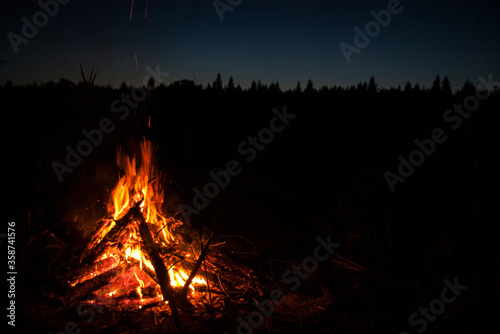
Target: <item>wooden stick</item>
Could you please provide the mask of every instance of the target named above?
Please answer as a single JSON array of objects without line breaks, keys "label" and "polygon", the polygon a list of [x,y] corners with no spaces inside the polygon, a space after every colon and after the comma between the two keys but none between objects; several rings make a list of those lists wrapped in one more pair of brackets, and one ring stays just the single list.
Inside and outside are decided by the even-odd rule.
[{"label": "wooden stick", "polygon": [[192,281],[196,275],[206,255],[209,246],[213,238],[213,235],[207,242],[202,251],[194,267],[184,285],[183,289],[179,292],[179,296],[181,296],[185,298],[187,298],[187,293],[189,289],[189,287]]},{"label": "wooden stick", "polygon": [[141,222],[139,226],[139,231],[144,243],[144,247],[155,270],[156,276],[161,289],[164,300],[168,300],[174,321],[174,322],[178,329],[182,331],[179,316],[179,311],[174,298],[173,289],[170,283],[168,271],[155,245],[149,228],[142,214],[141,214],[139,218]]},{"label": "wooden stick", "polygon": [[116,221],[116,224],[91,251],[89,255],[85,259],[84,263],[92,263],[98,256],[102,252],[106,249],[108,242],[113,241],[120,232],[136,218],[142,216],[142,214],[140,211],[140,206],[143,200],[141,200],[134,205],[127,213],[127,214],[120,219]]},{"label": "wooden stick", "polygon": [[94,278],[77,285],[66,292],[65,295],[71,297],[68,299],[66,298],[64,303],[66,307],[71,307],[77,305],[84,299],[84,297],[97,290],[109,283],[111,279],[119,275],[126,270],[132,266],[129,264],[123,264],[98,276]]},{"label": "wooden stick", "polygon": [[101,260],[97,262],[82,266],[68,274],[69,280],[68,278],[69,283],[73,286],[86,280],[94,278],[93,276],[102,274],[102,273],[113,269],[119,264],[120,260],[113,257],[108,257],[108,258]]}]

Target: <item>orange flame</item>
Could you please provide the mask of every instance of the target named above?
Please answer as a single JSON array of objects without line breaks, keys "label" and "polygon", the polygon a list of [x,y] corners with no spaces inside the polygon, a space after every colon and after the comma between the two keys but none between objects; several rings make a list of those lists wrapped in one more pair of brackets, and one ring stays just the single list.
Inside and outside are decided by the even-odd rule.
[{"label": "orange flame", "polygon": [[[173,221],[178,227],[181,223],[165,216],[162,212],[162,206],[164,195],[160,185],[160,174],[155,168],[153,145],[144,139],[140,145],[140,154],[137,159],[122,155],[119,149],[117,156],[117,163],[124,174],[119,180],[112,192],[112,202],[109,206],[109,212],[113,216],[113,220],[106,221],[93,238],[92,245],[96,244],[115,226],[115,222],[122,218],[133,206],[142,201],[140,209],[154,237],[155,242],[159,247],[177,245],[173,232]],[[147,256],[141,249],[142,239],[139,232],[139,222],[133,221],[120,236],[119,245],[112,245],[99,260],[109,257],[131,263],[137,263],[144,272],[139,271],[143,280],[133,270],[134,276],[130,275],[130,270],[120,282],[138,282],[139,286],[135,283],[130,287],[136,290],[142,301],[148,299],[143,296],[143,287],[148,287],[152,284],[156,285],[156,297],[160,292],[159,286],[145,273],[154,272],[154,268]],[[169,269],[170,283],[172,287],[182,287],[188,279],[188,275],[180,265],[176,264]],[[193,293],[197,285],[206,285],[206,280],[196,275],[191,284],[190,288]],[[115,296],[120,293],[116,285],[112,283],[105,294],[108,297]]]},{"label": "orange flame", "polygon": [[167,227],[167,218],[161,214],[161,206],[163,202],[164,194],[160,188],[158,180],[161,175],[155,170],[153,161],[154,151],[151,142],[144,140],[141,144],[141,150],[140,163],[134,158],[123,156],[118,151],[117,160],[118,166],[125,171],[125,175],[121,178],[112,193],[114,220],[118,220],[134,205],[143,198],[141,209],[145,216],[146,221],[156,228],[156,232],[162,229],[162,243],[168,244],[174,241],[171,231]]}]

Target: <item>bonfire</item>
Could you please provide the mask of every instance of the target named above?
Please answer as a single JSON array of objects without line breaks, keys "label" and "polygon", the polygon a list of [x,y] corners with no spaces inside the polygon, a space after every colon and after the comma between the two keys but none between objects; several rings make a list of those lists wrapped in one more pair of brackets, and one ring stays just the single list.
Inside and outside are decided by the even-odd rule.
[{"label": "bonfire", "polygon": [[117,152],[117,163],[121,173],[116,185],[110,193],[106,216],[93,223],[92,232],[80,248],[84,250],[76,257],[72,257],[63,274],[57,276],[68,289],[47,291],[47,296],[60,300],[63,305],[60,310],[76,307],[80,310],[91,307],[99,311],[108,310],[112,312],[131,311],[135,313],[150,311],[172,317],[174,323],[181,330],[182,314],[196,315],[203,320],[203,315],[212,317],[225,311],[227,303],[246,303],[242,296],[262,296],[263,292],[252,269],[237,259],[234,252],[241,237],[230,235],[215,237],[212,233],[201,227],[195,230],[191,227],[184,226],[182,221],[164,209],[164,191],[162,187],[162,175],[155,161],[155,150],[151,142],[144,139],[139,146],[136,157]]},{"label": "bonfire", "polygon": [[193,307],[189,300],[196,294],[207,290],[207,278],[197,275],[211,240],[207,241],[205,246],[196,248],[193,243],[185,241],[190,237],[175,231],[183,222],[167,215],[162,210],[164,192],[161,188],[161,175],[155,165],[153,144],[144,139],[140,146],[140,155],[138,159],[123,154],[119,151],[117,155],[117,163],[123,173],[112,193],[108,211],[108,216],[98,221],[88,245],[80,258],[80,267],[68,274],[70,286],[75,286],[97,277],[101,278],[106,284],[94,291],[86,302],[120,309],[141,308],[146,305],[157,305],[163,302],[169,305],[175,319],[178,309],[187,310]]}]

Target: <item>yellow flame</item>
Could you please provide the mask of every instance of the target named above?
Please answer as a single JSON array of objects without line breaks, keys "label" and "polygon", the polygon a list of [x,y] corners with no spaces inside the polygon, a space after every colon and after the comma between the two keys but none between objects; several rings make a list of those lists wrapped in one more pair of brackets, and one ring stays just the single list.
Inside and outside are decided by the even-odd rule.
[{"label": "yellow flame", "polygon": [[144,285],[143,281],[139,279],[135,271],[134,273],[135,277],[139,283],[139,285],[136,290],[138,294],[140,297],[140,299],[143,299],[143,294],[142,296],[141,288],[145,286]]},{"label": "yellow flame", "polygon": [[[161,212],[161,206],[163,202],[164,196],[158,181],[160,174],[154,167],[154,150],[151,142],[144,140],[140,146],[140,162],[135,159],[128,156],[122,156],[121,151],[118,151],[117,158],[117,164],[125,173],[120,179],[117,185],[112,192],[114,220],[119,220],[133,205],[143,199],[143,201],[140,207],[145,217],[146,221],[156,227],[157,232],[167,224],[167,220]],[[165,227],[160,235],[165,243],[174,241],[171,231]]]},{"label": "yellow flame", "polygon": [[[160,186],[160,173],[155,169],[153,145],[149,141],[143,140],[140,145],[140,153],[137,158],[123,155],[119,149],[117,156],[117,163],[123,173],[116,186],[112,191],[112,202],[109,206],[109,213],[115,218],[107,223],[96,233],[95,240],[100,240],[116,225],[114,221],[122,218],[133,207],[141,201],[140,209],[154,237],[154,241],[158,245],[167,246],[176,243],[172,231],[171,217],[167,219],[162,210],[162,204],[165,196]],[[146,272],[155,272],[154,267],[143,250],[142,238],[140,237],[138,221],[132,221],[127,227],[126,232],[120,236],[118,243],[110,246],[100,260],[110,257],[114,258],[117,264],[123,259],[129,262],[139,261],[139,267]],[[178,264],[169,269],[170,283],[172,287],[183,287],[189,276]],[[190,290],[195,291],[194,285],[205,285],[207,281],[198,275],[191,281]],[[135,279],[140,283],[136,290],[142,301],[142,290],[145,286],[145,282],[140,279],[134,270]],[[115,290],[107,295],[112,296],[119,290]]]}]

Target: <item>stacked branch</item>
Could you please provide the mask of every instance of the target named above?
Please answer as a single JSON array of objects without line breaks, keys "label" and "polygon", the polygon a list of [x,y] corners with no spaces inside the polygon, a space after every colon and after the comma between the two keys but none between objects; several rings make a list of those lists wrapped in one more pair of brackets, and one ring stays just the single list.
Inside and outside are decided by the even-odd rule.
[{"label": "stacked branch", "polygon": [[[146,221],[140,207],[142,200],[131,207],[127,213],[120,219],[116,221],[107,218],[97,227],[87,249],[80,261],[81,267],[71,272],[68,279],[74,287],[73,296],[70,302],[80,301],[90,294],[97,297],[96,302],[108,296],[117,300],[107,306],[116,305],[120,308],[123,300],[128,305],[162,305],[158,297],[168,302],[172,317],[176,326],[181,330],[180,312],[187,313],[194,312],[195,307],[188,299],[189,290],[193,280],[200,271],[204,272],[207,280],[210,284],[209,291],[221,296],[226,296],[235,300],[249,292],[261,294],[261,290],[255,280],[255,276],[250,268],[228,255],[217,251],[213,248],[209,251],[213,236],[201,246],[201,253],[195,263],[179,251],[179,245],[166,245],[155,242],[154,232],[158,235],[158,231],[151,231],[152,225]],[[100,289],[123,273],[131,271],[138,274],[142,271],[145,275],[141,280],[148,276],[158,285],[161,295],[151,299],[119,299],[134,293],[137,286],[131,288],[126,291],[121,289],[115,293],[114,283],[104,290]],[[143,256],[152,263],[153,268],[143,265],[140,270],[137,260],[126,259],[124,254],[119,253],[103,258],[111,249],[115,251],[127,243],[121,238],[127,236],[132,223],[138,230]],[[184,261],[183,269],[190,272],[182,288],[174,289],[170,282],[169,266],[173,266],[179,261]]]},{"label": "stacked branch", "polygon": [[159,283],[164,300],[168,301],[176,326],[181,329],[178,310],[174,298],[173,289],[170,283],[170,278],[166,267],[155,245],[148,226],[143,216],[140,217],[141,222],[139,226],[140,235],[144,242],[144,247],[155,270],[155,273]]},{"label": "stacked branch", "polygon": [[67,279],[71,286],[81,283],[87,280],[113,269],[119,265],[120,260],[114,257],[110,256],[102,260],[92,263],[84,265],[71,272],[67,275]]},{"label": "stacked branch", "polygon": [[122,264],[113,269],[96,276],[81,283],[77,285],[78,288],[73,289],[72,293],[68,294],[68,295],[72,296],[68,299],[64,299],[63,304],[67,307],[73,307],[79,304],[87,296],[106,285],[115,277],[119,275],[130,268],[132,264]]},{"label": "stacked branch", "polygon": [[[168,302],[175,323],[180,329],[179,309],[188,313],[194,307],[187,299],[187,294],[192,281],[197,274],[206,255],[211,239],[207,242],[182,289],[175,294],[170,282],[168,270],[163,257],[168,256],[179,256],[182,262],[186,257],[173,253],[179,249],[173,246],[164,247],[155,243],[148,225],[140,208],[142,200],[133,206],[121,219],[116,221],[113,227],[103,236],[94,234],[89,247],[80,260],[83,265],[66,276],[72,286],[78,285],[79,297],[92,292],[99,288],[116,275],[116,271],[110,271],[117,266],[121,273],[124,256],[109,256],[99,261],[110,247],[119,247],[120,237],[128,226],[134,222],[138,223],[140,236],[142,240],[142,249],[153,266],[154,271],[144,265],[141,270],[159,285],[164,300]],[[105,222],[96,229],[96,233],[102,233],[111,225],[105,226],[110,222]]]},{"label": "stacked branch", "polygon": [[97,259],[100,254],[102,254],[109,245],[117,240],[118,237],[125,228],[136,219],[142,216],[142,214],[140,210],[141,200],[134,205],[121,219],[117,220],[115,225],[103,238],[96,246],[91,249],[89,254],[83,259],[83,263],[93,263]]}]

